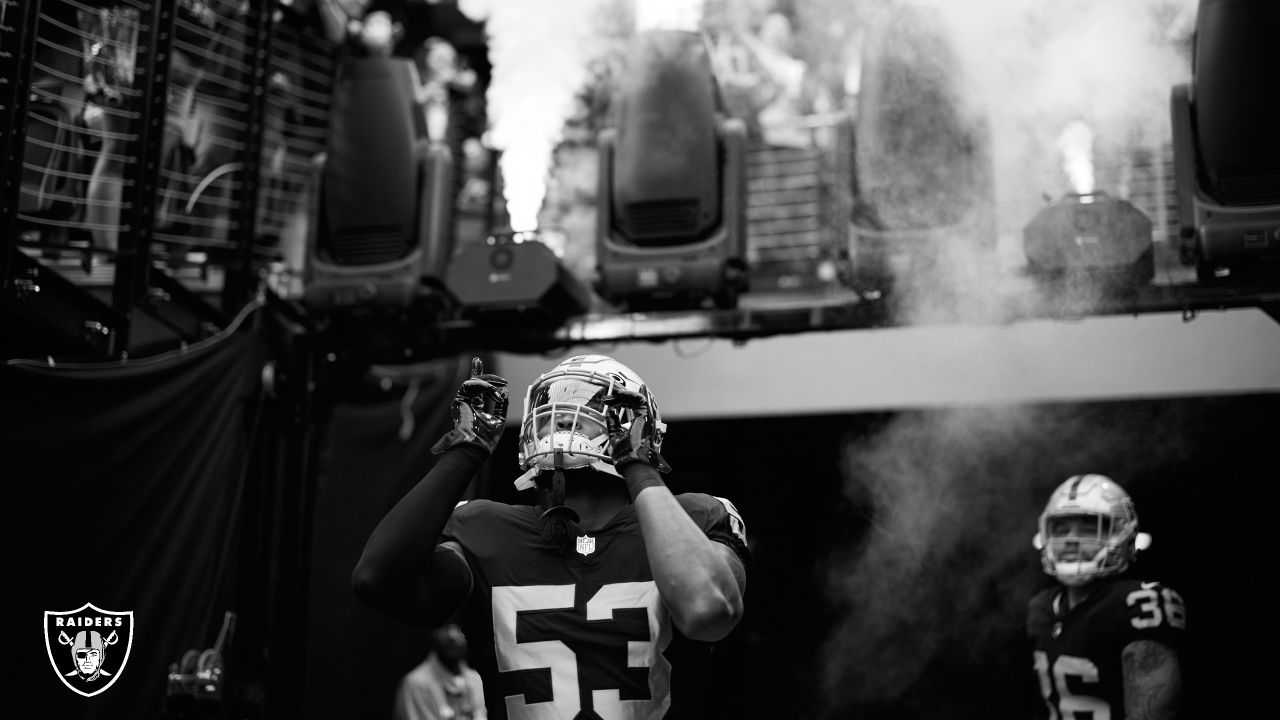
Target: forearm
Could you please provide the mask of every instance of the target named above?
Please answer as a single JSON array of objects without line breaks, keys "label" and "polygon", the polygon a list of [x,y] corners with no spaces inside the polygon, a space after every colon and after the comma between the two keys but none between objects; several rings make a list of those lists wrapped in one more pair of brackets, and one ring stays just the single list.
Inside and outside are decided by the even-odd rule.
[{"label": "forearm", "polygon": [[649,564],[660,594],[674,622],[684,635],[696,640],[711,641],[722,639],[735,627],[742,614],[742,578],[736,561],[727,547],[708,538],[696,524],[661,480],[655,469],[642,463],[631,463],[622,470],[640,521]]},{"label": "forearm", "polygon": [[352,575],[353,587],[358,597],[375,609],[406,622],[417,621],[423,614],[438,616],[466,590],[466,575],[459,576],[459,559],[450,551],[437,552],[437,545],[450,514],[488,454],[476,447],[463,445],[444,452],[429,473],[396,504],[373,530]]},{"label": "forearm", "polygon": [[1124,700],[1127,720],[1168,720],[1177,717],[1180,703],[1182,682],[1179,662],[1176,653],[1169,647],[1161,643],[1147,640],[1140,640],[1129,643],[1122,652],[1122,662],[1124,677]]}]

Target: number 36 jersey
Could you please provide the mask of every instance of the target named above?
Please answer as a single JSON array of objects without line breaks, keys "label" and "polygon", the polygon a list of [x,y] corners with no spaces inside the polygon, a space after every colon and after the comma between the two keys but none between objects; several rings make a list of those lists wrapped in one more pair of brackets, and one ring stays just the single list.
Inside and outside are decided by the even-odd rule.
[{"label": "number 36 jersey", "polygon": [[1099,583],[1082,603],[1068,611],[1065,589],[1051,587],[1036,594],[1029,603],[1027,630],[1033,646],[1033,662],[1050,718],[1073,719],[1080,713],[1090,713],[1094,720],[1125,717],[1122,651],[1131,641],[1152,639],[1177,650],[1185,633],[1186,613],[1182,598],[1174,590],[1159,583],[1123,578]]},{"label": "number 36 jersey", "polygon": [[[698,717],[711,645],[686,639],[673,627],[650,570],[638,518],[632,505],[625,506],[600,531],[578,532],[567,548],[543,539],[539,508],[477,500],[456,507],[441,540],[459,543],[475,581],[471,593],[457,618],[468,640],[471,662],[482,675],[489,715],[496,720],[648,719]],[[705,494],[685,493],[676,498],[707,536],[732,548],[746,565],[749,559],[742,520],[731,502]]]}]

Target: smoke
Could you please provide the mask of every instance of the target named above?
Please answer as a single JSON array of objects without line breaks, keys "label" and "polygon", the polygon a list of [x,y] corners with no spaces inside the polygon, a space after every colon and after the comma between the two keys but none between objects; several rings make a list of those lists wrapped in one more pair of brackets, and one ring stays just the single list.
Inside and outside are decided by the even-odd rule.
[{"label": "smoke", "polygon": [[[816,70],[848,69],[864,61],[868,33],[882,17],[909,8],[929,20],[928,32],[941,34],[902,53],[928,72],[946,67],[952,75],[955,112],[919,111],[900,127],[918,126],[895,151],[923,158],[937,153],[938,162],[916,164],[932,167],[933,180],[962,188],[955,197],[933,197],[921,205],[933,213],[980,200],[991,207],[974,207],[965,227],[949,227],[928,267],[895,262],[889,270],[899,276],[902,320],[924,324],[959,312],[979,318],[1008,316],[1002,300],[990,292],[994,273],[1022,267],[1021,229],[1049,198],[1077,189],[1080,178],[1065,173],[1060,139],[1073,122],[1087,126],[1092,134],[1096,189],[1125,198],[1131,181],[1125,152],[1134,147],[1156,148],[1169,136],[1168,99],[1172,86],[1190,79],[1186,40],[1194,21],[1196,0],[984,0],[975,4],[932,0],[811,0],[794,4],[808,63]],[[487,97],[490,118],[489,143],[501,151],[504,190],[513,229],[533,229],[544,201],[555,148],[587,78],[590,63],[606,53],[602,19],[634,13],[633,28],[689,25],[703,11],[703,0],[655,2],[628,0],[459,0],[460,10],[487,25],[493,74]],[[888,219],[907,218],[919,226],[900,177],[885,172],[881,208]],[[987,166],[976,180],[954,182],[964,174],[951,159],[972,139]],[[973,138],[950,143],[938,125],[972,122]],[[753,0],[728,0],[733,5],[752,8],[769,4]],[[868,89],[856,77],[845,86]]]},{"label": "smoke", "polygon": [[1094,187],[1093,148],[1093,132],[1087,123],[1077,120],[1067,126],[1059,138],[1058,146],[1063,158],[1063,170],[1069,179],[1075,192],[1081,194],[1093,193]]},{"label": "smoke", "polygon": [[561,138],[565,121],[574,110],[576,93],[585,85],[587,64],[597,53],[595,26],[602,3],[588,0],[459,0],[459,9],[471,19],[485,24],[492,73],[486,96],[489,119],[488,143],[502,153],[500,163],[506,203],[513,231],[536,229],[538,213],[544,199],[553,150]]},{"label": "smoke", "polygon": [[845,495],[872,519],[872,528],[856,547],[837,550],[826,574],[829,599],[840,612],[823,652],[825,704],[833,716],[844,716],[851,708],[887,705],[903,717],[949,698],[946,682],[957,683],[954,691],[974,694],[963,682],[985,682],[1009,694],[1022,681],[1031,681],[1029,658],[1004,658],[1011,671],[1027,670],[1026,677],[965,679],[965,669],[997,665],[1022,632],[1026,603],[1042,578],[1031,542],[1039,512],[1053,487],[1073,473],[1103,472],[1123,483],[1164,463],[1185,462],[1186,451],[1180,439],[1188,418],[1165,407],[1126,406],[1095,408],[1013,406],[1000,408],[961,408],[900,414],[873,434],[849,442],[844,452]]},{"label": "smoke", "polygon": [[[1021,232],[1045,201],[1072,191],[1084,177],[1067,173],[1061,140],[1070,127],[1087,127],[1092,137],[1093,188],[1123,199],[1147,189],[1134,165],[1135,151],[1159,153],[1171,135],[1168,104],[1172,87],[1191,78],[1186,39],[1195,14],[1196,0],[985,0],[976,4],[917,0],[862,0],[845,8],[831,3],[827,26],[864,27],[867,37],[856,50],[862,73],[857,111],[860,202],[870,209],[871,223],[890,231],[890,246],[908,247],[891,232],[932,228],[925,251],[891,263],[900,320],[918,325],[953,318],[997,319],[1009,317],[1008,296],[993,291],[1001,277],[1016,277],[1025,264]],[[1076,155],[1072,168],[1084,171]]]},{"label": "smoke", "polygon": [[635,27],[637,32],[655,29],[686,30],[697,30],[703,16],[703,0],[635,0]]},{"label": "smoke", "polygon": [[1001,218],[1019,229],[1036,207],[1026,198],[1046,192],[1057,196],[1069,180],[1062,171],[1057,141],[1068,124],[1079,121],[1089,125],[1101,147],[1118,156],[1127,148],[1157,145],[1171,136],[1168,105],[1173,86],[1190,80],[1190,61],[1182,42],[1198,0],[1077,0],[1065,3],[1054,0],[985,0],[981,3],[947,4],[940,8],[964,68],[964,95],[989,117],[996,142],[997,195],[1001,200]]}]

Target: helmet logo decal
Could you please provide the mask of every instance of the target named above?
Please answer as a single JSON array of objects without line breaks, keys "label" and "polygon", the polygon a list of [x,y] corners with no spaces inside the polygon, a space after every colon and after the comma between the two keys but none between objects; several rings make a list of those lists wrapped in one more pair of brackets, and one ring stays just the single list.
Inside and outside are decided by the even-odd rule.
[{"label": "helmet logo decal", "polygon": [[592,536],[576,536],[576,551],[583,556],[588,556],[594,552],[596,548],[596,539]]},{"label": "helmet logo decal", "polygon": [[608,356],[590,354],[571,356],[537,378],[527,389],[520,427],[517,460],[524,474],[516,482],[517,488],[526,489],[537,474],[555,468],[555,452],[560,451],[565,470],[589,467],[605,474],[616,475],[609,449],[609,429],[614,422],[626,428],[634,418],[634,411],[620,409],[606,401],[621,392],[640,394],[656,428],[655,449],[662,443],[666,428],[660,416],[656,399],[640,377],[629,367]]},{"label": "helmet logo decal", "polygon": [[105,691],[113,685],[120,676],[129,657],[132,643],[134,620],[132,611],[119,612],[100,609],[88,602],[74,611],[44,611],[44,632],[48,657],[57,676],[68,689],[86,697],[92,697]]}]

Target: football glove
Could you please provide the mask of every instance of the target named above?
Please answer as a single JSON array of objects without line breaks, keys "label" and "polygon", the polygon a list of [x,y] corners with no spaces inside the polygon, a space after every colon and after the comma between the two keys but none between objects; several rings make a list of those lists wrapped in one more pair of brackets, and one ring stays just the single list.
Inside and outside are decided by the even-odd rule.
[{"label": "football glove", "polygon": [[[657,428],[651,415],[643,394],[618,387],[603,401],[607,408],[606,412],[609,438],[609,451],[615,468],[620,474],[626,465],[637,462],[649,465],[662,473],[669,472],[671,468],[662,457],[656,446],[660,445]],[[622,422],[624,412],[632,417],[629,425]]]},{"label": "football glove", "polygon": [[432,447],[432,453],[439,454],[451,448],[466,444],[477,446],[491,454],[501,438],[505,425],[509,399],[507,381],[498,375],[484,373],[482,360],[473,357],[471,376],[461,384],[451,404],[451,415],[454,427]]}]

